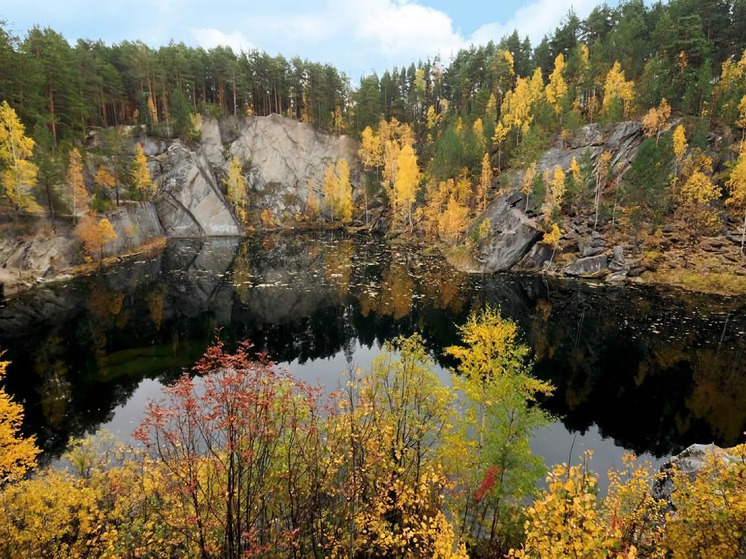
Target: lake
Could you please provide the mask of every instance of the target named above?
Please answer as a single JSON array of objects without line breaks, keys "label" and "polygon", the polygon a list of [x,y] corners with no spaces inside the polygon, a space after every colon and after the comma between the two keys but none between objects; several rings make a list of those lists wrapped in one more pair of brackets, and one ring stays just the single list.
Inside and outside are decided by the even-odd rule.
[{"label": "lake", "polygon": [[390,247],[377,238],[326,233],[311,235],[274,234],[248,239],[171,240],[161,255],[149,261],[129,260],[96,276],[42,287],[4,302],[0,312],[0,347],[11,362],[5,386],[26,408],[25,432],[36,434],[47,463],[63,452],[70,439],[107,427],[125,441],[137,425],[148,399],[158,397],[159,389],[191,365],[218,334],[230,346],[245,338],[304,380],[336,389],[344,369],[368,366],[384,341],[419,331],[437,363],[439,375],[448,383],[450,361],[442,356],[443,348],[458,342],[458,328],[473,310],[492,304],[520,325],[523,340],[533,349],[535,375],[556,385],[556,392],[542,404],[559,419],[538,433],[532,446],[550,464],[576,459],[585,447],[594,449],[593,469],[602,472],[618,461],[626,448],[657,462],[695,442],[729,446],[742,441],[746,423],[746,303],[742,297],[709,296],[652,287],[610,285],[526,275],[469,275],[457,272],[439,257],[423,256],[404,247]]}]

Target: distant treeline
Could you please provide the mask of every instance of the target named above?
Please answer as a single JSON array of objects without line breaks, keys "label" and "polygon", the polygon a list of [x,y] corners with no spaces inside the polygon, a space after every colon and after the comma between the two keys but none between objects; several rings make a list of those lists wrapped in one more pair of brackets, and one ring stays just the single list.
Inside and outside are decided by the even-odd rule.
[{"label": "distant treeline", "polygon": [[[499,99],[515,84],[504,82],[530,76],[538,66],[546,80],[559,53],[566,57],[569,82],[582,66],[580,45],[586,45],[590,53],[590,79],[602,80],[616,60],[627,78],[635,81],[639,106],[652,107],[665,96],[676,110],[697,114],[712,110],[712,88],[725,61],[739,56],[746,46],[746,0],[679,0],[647,6],[640,0],[633,0],[612,8],[604,4],[594,9],[585,21],[570,11],[557,29],[534,48],[517,31],[495,43],[460,51],[448,65],[436,59],[363,77],[355,90],[346,75],[329,65],[253,51],[236,53],[226,46],[206,50],[173,43],[154,49],[138,41],[107,45],[100,41],[79,40],[73,47],[55,30],[34,28],[23,38],[12,37],[6,26],[0,25],[0,99],[7,100],[31,132],[38,123],[52,133],[55,143],[66,137],[80,135],[88,127],[138,123],[167,124],[176,129],[187,127],[189,112],[218,115],[277,113],[312,123],[323,130],[357,133],[383,119],[395,118],[422,133],[430,105],[438,111],[443,100],[460,115],[483,113],[491,95]],[[515,74],[507,75],[498,53],[506,49],[513,55]]]}]

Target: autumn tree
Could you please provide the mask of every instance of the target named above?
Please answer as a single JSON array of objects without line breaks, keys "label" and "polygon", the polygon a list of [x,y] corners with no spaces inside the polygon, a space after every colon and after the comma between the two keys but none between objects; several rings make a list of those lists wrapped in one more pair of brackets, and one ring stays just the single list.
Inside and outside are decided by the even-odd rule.
[{"label": "autumn tree", "polygon": [[385,344],[383,353],[375,359],[370,370],[363,374],[352,372],[347,376],[347,389],[339,395],[335,406],[343,411],[329,422],[329,445],[336,457],[335,470],[344,482],[340,490],[345,499],[338,510],[342,515],[344,532],[337,537],[339,554],[354,555],[358,552],[383,556],[405,556],[412,548],[429,557],[466,557],[463,551],[452,554],[457,536],[442,509],[442,501],[436,495],[448,487],[446,473],[437,461],[442,434],[449,420],[454,394],[434,375],[434,363],[425,350],[421,337],[415,335]]},{"label": "autumn tree", "polygon": [[[11,482],[21,479],[27,471],[36,465],[36,458],[39,453],[34,437],[24,438],[21,433],[21,426],[23,419],[23,411],[22,406],[14,401],[1,386],[0,389],[0,488]],[[0,383],[4,379],[9,362],[0,360]],[[1,359],[4,352],[0,352]]]},{"label": "autumn tree", "polygon": [[[383,164],[383,148],[380,135],[372,130],[368,125],[361,134],[361,146],[358,153],[362,164],[366,170],[375,170],[377,179],[380,179],[380,170]],[[366,224],[368,220],[368,189],[364,187],[363,192]]]},{"label": "autumn tree", "polygon": [[652,107],[642,120],[642,125],[644,132],[647,136],[655,136],[657,145],[659,140],[661,131],[667,122],[671,112],[671,108],[665,98],[663,98],[658,108]]},{"label": "autumn tree", "polygon": [[241,343],[236,353],[228,353],[218,341],[194,367],[197,379],[185,373],[171,386],[166,388],[164,400],[151,403],[135,435],[155,461],[166,468],[147,468],[145,481],[159,501],[173,504],[192,520],[186,523],[177,515],[163,519],[169,530],[180,534],[192,555],[238,558],[262,552],[273,556],[284,555],[283,551],[295,547],[305,556],[325,555],[319,547],[325,525],[315,499],[322,478],[309,479],[324,464],[311,459],[321,454],[318,392],[278,370],[263,356],[255,355],[249,343]]},{"label": "autumn tree", "polygon": [[526,201],[524,211],[528,211],[529,200],[532,193],[534,189],[534,182],[537,176],[537,170],[536,163],[531,163],[524,173],[522,181],[521,192],[526,196]]},{"label": "autumn tree", "polygon": [[97,256],[101,261],[103,258],[105,245],[117,238],[117,235],[108,219],[105,218],[98,220],[93,212],[88,212],[80,222],[76,229],[76,234],[81,241],[86,254],[90,257]]},{"label": "autumn tree", "polygon": [[396,180],[394,186],[394,207],[395,215],[402,219],[404,218],[408,219],[411,232],[412,224],[412,210],[416,197],[420,179],[420,173],[415,152],[411,145],[405,145],[399,153]]},{"label": "autumn tree", "polygon": [[486,210],[488,193],[493,179],[492,167],[488,153],[485,153],[482,160],[482,170],[477,188],[477,208],[479,212],[483,212]]},{"label": "autumn tree", "polygon": [[447,243],[452,244],[459,240],[465,234],[469,221],[469,208],[458,199],[455,194],[451,194],[446,204],[445,209],[439,217],[438,224],[438,233],[441,239]]},{"label": "autumn tree", "polygon": [[718,216],[716,211],[711,207],[711,203],[720,197],[720,188],[705,174],[704,169],[700,168],[693,171],[681,186],[678,195],[679,206],[678,211],[683,217],[687,225],[688,230],[694,238],[698,238],[702,229],[712,229],[718,222]]},{"label": "autumn tree", "polygon": [[352,188],[349,175],[349,166],[346,160],[338,160],[337,165],[330,163],[326,168],[323,188],[324,198],[324,204],[333,222],[335,217],[339,219],[343,223],[349,223],[352,219],[352,211],[353,207],[352,194]]},{"label": "autumn tree", "polygon": [[336,165],[336,174],[338,178],[338,192],[337,213],[343,223],[349,223],[352,219],[353,206],[352,191],[352,186],[350,180],[350,176],[349,165],[346,159],[340,159]]},{"label": "autumn tree", "polygon": [[85,185],[82,172],[83,167],[81,154],[77,148],[72,148],[69,153],[69,160],[66,178],[67,183],[71,189],[73,205],[73,210],[72,214],[77,221],[79,216],[88,211],[88,205],[90,201],[90,197]]},{"label": "autumn tree", "polygon": [[156,187],[152,180],[147,162],[147,158],[144,153],[142,145],[138,143],[136,150],[134,165],[132,172],[132,177],[134,188],[141,195],[143,199],[147,200],[151,199],[155,192]]},{"label": "autumn tree", "polygon": [[726,184],[731,196],[725,201],[727,206],[737,212],[741,212],[744,214],[741,243],[741,254],[744,255],[744,241],[746,238],[746,142],[742,142],[741,150],[739,156],[731,170],[730,177]]},{"label": "autumn tree", "polygon": [[94,184],[98,187],[104,189],[110,189],[116,187],[116,180],[114,176],[107,170],[105,166],[101,165],[98,169],[96,174],[94,178]]},{"label": "autumn tree", "polygon": [[233,157],[229,166],[227,175],[223,181],[226,187],[226,197],[233,207],[240,222],[245,224],[247,219],[246,205],[248,194],[248,182],[243,174],[242,166],[238,159],[239,158]]},{"label": "autumn tree", "polygon": [[602,105],[603,111],[610,115],[615,103],[620,103],[621,115],[626,117],[630,114],[634,97],[634,82],[625,80],[624,73],[619,63],[615,62],[612,68],[607,74],[603,88],[603,101]]},{"label": "autumn tree", "polygon": [[524,549],[512,551],[512,556],[525,559],[536,557],[556,558],[572,556],[600,556],[609,550],[619,547],[619,529],[609,531],[597,507],[596,489],[598,484],[598,476],[588,470],[588,460],[593,453],[588,451],[580,465],[569,467],[565,464],[555,466],[547,478],[548,490],[528,508],[529,519],[526,523],[526,540]]},{"label": "autumn tree", "polygon": [[537,406],[531,405],[538,397],[551,393],[552,386],[531,376],[528,361],[529,348],[518,341],[519,332],[515,323],[502,317],[500,311],[489,307],[472,315],[460,329],[463,346],[449,347],[446,352],[458,360],[457,375],[453,375],[454,389],[461,395],[458,416],[452,420],[454,427],[444,446],[445,460],[456,477],[458,486],[466,488],[455,500],[453,514],[459,521],[459,533],[473,542],[486,537],[490,556],[507,551],[507,528],[519,513],[521,500],[534,493],[534,484],[544,471],[542,458],[532,455],[528,443],[535,430],[549,421],[549,416]]},{"label": "autumn tree", "polygon": [[29,188],[36,183],[37,167],[28,160],[32,155],[35,143],[32,138],[25,136],[25,128],[16,114],[5,100],[0,105],[0,165],[5,168],[2,172],[2,184],[5,195],[15,208],[21,211],[32,212],[41,211],[41,207],[28,192]]},{"label": "autumn tree", "polygon": [[674,165],[674,178],[678,180],[679,173],[683,164],[687,149],[688,146],[683,125],[678,125],[675,129],[673,135]]},{"label": "autumn tree", "polygon": [[555,59],[553,72],[549,75],[549,82],[546,87],[545,91],[546,99],[555,112],[559,117],[561,124],[562,120],[562,114],[564,110],[564,103],[566,99],[568,91],[568,86],[563,75],[565,67],[564,55],[560,52]]}]

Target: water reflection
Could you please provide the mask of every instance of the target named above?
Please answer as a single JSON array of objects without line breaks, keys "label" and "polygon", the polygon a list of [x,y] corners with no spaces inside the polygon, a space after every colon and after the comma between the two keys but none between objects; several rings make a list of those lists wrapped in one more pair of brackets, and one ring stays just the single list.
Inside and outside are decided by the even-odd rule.
[{"label": "water reflection", "polygon": [[343,367],[366,366],[386,339],[419,331],[445,371],[450,364],[440,356],[442,348],[457,342],[457,329],[471,310],[491,303],[518,322],[536,357],[535,373],[558,386],[555,395],[543,404],[564,421],[538,436],[535,445],[547,458],[556,455],[566,461],[574,433],[584,433],[575,446],[592,445],[613,449],[613,444],[662,457],[695,442],[716,442],[726,446],[741,440],[746,423],[745,306],[738,298],[700,297],[664,290],[601,286],[524,276],[467,276],[453,271],[442,260],[389,248],[373,238],[344,238],[330,233],[316,238],[276,235],[245,242],[235,239],[174,241],[154,260],[128,262],[101,275],[43,289],[9,300],[0,311],[0,346],[9,349],[8,389],[26,405],[27,430],[36,433],[49,458],[62,450],[69,439],[106,424],[119,431],[136,423],[144,403],[159,383],[171,380],[200,356],[218,328],[228,344],[247,337],[304,379],[334,386]]}]

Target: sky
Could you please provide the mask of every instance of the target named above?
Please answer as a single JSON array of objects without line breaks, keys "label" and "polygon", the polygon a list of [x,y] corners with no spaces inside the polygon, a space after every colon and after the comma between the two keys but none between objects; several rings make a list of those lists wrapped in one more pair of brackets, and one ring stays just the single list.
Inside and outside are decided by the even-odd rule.
[{"label": "sky", "polygon": [[79,38],[105,41],[108,45],[125,40],[140,40],[154,48],[167,44],[171,40],[208,49],[220,45],[230,46],[236,51],[258,49],[273,55],[281,54],[287,58],[298,56],[312,61],[331,64],[348,75],[355,85],[362,75],[402,66],[439,55],[445,63],[461,48],[499,40],[516,29],[521,37],[528,36],[534,46],[557,26],[571,7],[584,19],[601,0],[364,0],[212,0],[208,2],[201,0],[27,0],[7,3],[0,11],[0,18],[12,34],[22,37],[34,26],[49,27],[60,33],[73,45]]}]

